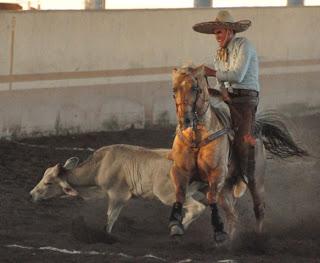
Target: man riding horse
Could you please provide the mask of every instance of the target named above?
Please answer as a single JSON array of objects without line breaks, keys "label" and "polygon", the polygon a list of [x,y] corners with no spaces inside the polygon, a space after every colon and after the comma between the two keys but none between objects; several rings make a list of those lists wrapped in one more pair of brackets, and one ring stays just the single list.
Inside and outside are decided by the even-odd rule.
[{"label": "man riding horse", "polygon": [[[256,51],[249,41],[242,37],[235,37],[236,33],[245,31],[252,23],[248,20],[234,21],[228,11],[220,11],[215,21],[200,23],[193,26],[194,30],[201,33],[214,34],[219,45],[213,69],[205,66],[175,68],[172,72],[173,96],[175,103],[178,123],[175,136],[169,158],[174,161],[170,173],[175,190],[175,203],[173,204],[169,220],[170,236],[181,236],[185,233],[182,222],[183,216],[183,208],[189,183],[193,180],[199,180],[207,183],[207,203],[211,209],[211,222],[214,232],[214,240],[218,243],[222,243],[232,237],[234,232],[234,198],[240,197],[244,192],[242,187],[238,188],[239,185],[245,186],[244,181],[251,193],[256,220],[256,229],[259,234],[262,230],[265,210],[263,178],[265,167],[265,149],[277,156],[284,158],[291,156],[308,156],[307,152],[296,144],[286,127],[285,123],[278,118],[278,114],[260,114],[256,122],[255,117],[259,99],[258,62]],[[216,99],[223,99],[229,106],[235,134],[233,145],[234,153],[230,155],[230,140],[232,134],[226,114],[210,106],[210,93],[217,94]],[[229,231],[225,232],[225,227],[218,208],[218,202],[229,216]],[[214,76],[217,80],[217,88],[210,91],[206,76]],[[233,190],[233,198],[229,198],[221,192],[224,187]]]},{"label": "man riding horse", "polygon": [[253,176],[255,163],[254,154],[255,139],[253,135],[256,111],[259,100],[259,79],[258,81],[259,68],[257,54],[255,49],[247,39],[243,37],[236,37],[236,33],[242,32],[248,29],[251,24],[251,20],[243,20],[235,22],[233,18],[228,11],[223,10],[219,12],[215,20],[209,22],[199,23],[193,26],[193,29],[198,32],[208,34],[215,34],[216,40],[219,46],[214,61],[214,69],[205,66],[205,74],[210,77],[216,77],[217,81],[216,89],[220,90],[224,100],[229,106],[234,129],[235,131],[234,149],[238,160],[242,178],[246,183]]},{"label": "man riding horse", "polygon": [[207,201],[211,208],[211,221],[214,231],[214,239],[220,243],[228,239],[228,235],[224,229],[224,225],[220,216],[217,205],[221,191],[229,174],[229,165],[228,161],[229,143],[227,134],[229,129],[222,124],[217,115],[209,106],[209,89],[204,76],[215,76],[218,81],[218,88],[221,92],[225,102],[229,104],[233,126],[236,131],[234,145],[240,176],[248,185],[254,197],[255,204],[254,208],[258,222],[262,222],[264,206],[258,193],[254,178],[254,170],[255,162],[254,158],[256,141],[253,135],[253,128],[258,101],[259,88],[258,77],[258,60],[255,50],[247,39],[234,37],[236,33],[244,31],[250,26],[251,22],[247,20],[235,22],[227,11],[220,11],[215,21],[200,23],[193,26],[194,30],[201,33],[214,34],[220,47],[217,53],[214,69],[207,67],[174,69],[172,74],[173,80],[173,89],[178,121],[177,133],[173,143],[171,157],[173,164],[170,175],[175,188],[176,200],[172,208],[169,225],[170,235],[175,236],[183,235],[182,216],[183,218],[182,208],[185,198],[186,188],[195,173],[204,181],[208,183]]}]

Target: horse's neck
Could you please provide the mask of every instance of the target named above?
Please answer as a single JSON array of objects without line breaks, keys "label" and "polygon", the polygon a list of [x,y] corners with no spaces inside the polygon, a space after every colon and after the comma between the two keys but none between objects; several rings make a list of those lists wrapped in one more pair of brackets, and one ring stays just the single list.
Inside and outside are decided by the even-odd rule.
[{"label": "horse's neck", "polygon": [[199,105],[196,106],[198,107],[197,111],[200,112],[204,110],[202,109],[206,110],[201,118],[201,122],[204,124],[205,128],[209,131],[215,132],[223,128],[223,126],[217,116],[215,112],[211,109],[210,100],[210,96],[208,90],[208,84],[204,76],[202,79],[201,77],[201,81],[199,84],[203,87],[202,89],[201,98],[200,98],[203,103]]},{"label": "horse's neck", "polygon": [[223,126],[220,121],[217,115],[214,110],[211,109],[211,105],[209,105],[209,107],[206,113],[205,112],[204,125],[208,131],[215,132],[216,132],[222,129],[223,127]]}]

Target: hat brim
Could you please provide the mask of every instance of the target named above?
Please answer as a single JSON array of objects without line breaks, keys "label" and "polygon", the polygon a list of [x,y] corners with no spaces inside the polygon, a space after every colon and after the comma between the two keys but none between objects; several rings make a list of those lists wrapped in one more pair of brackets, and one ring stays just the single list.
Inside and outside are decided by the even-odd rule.
[{"label": "hat brim", "polygon": [[239,20],[241,21],[233,22],[225,22],[213,21],[198,23],[193,26],[193,30],[200,33],[210,34],[214,34],[214,30],[223,28],[230,29],[234,30],[237,33],[245,31],[249,28],[251,24],[251,20]]}]

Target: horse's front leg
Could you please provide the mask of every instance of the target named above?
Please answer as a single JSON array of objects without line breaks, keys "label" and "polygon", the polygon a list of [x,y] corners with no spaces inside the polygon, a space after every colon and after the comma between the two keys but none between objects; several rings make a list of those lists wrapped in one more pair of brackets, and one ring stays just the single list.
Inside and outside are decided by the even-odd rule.
[{"label": "horse's front leg", "polygon": [[221,167],[217,167],[209,172],[208,180],[209,186],[207,197],[211,210],[211,223],[213,227],[214,233],[214,238],[217,243],[222,243],[228,240],[228,234],[225,232],[224,227],[223,221],[220,215],[217,204],[218,202],[219,195],[223,187],[227,171],[227,168]]},{"label": "horse's front leg", "polygon": [[169,221],[170,236],[180,236],[184,234],[184,230],[182,222],[183,218],[183,213],[182,208],[185,201],[186,195],[186,191],[190,177],[190,173],[188,171],[178,167],[178,166],[174,164],[172,168],[170,173],[173,184],[175,189],[176,201],[173,205]]}]

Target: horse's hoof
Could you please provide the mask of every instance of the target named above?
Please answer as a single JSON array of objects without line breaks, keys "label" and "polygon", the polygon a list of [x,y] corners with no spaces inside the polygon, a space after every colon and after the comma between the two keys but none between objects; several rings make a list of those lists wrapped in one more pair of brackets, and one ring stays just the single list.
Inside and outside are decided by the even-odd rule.
[{"label": "horse's hoof", "polygon": [[184,231],[183,227],[182,227],[179,225],[172,225],[170,228],[170,236],[172,237],[176,237],[184,235]]},{"label": "horse's hoof", "polygon": [[230,239],[229,238],[229,237],[227,233],[223,231],[217,231],[219,232],[215,232],[214,235],[214,239],[217,244],[222,244]]}]

